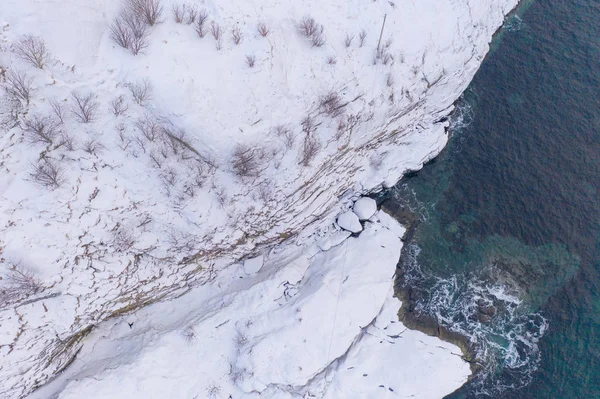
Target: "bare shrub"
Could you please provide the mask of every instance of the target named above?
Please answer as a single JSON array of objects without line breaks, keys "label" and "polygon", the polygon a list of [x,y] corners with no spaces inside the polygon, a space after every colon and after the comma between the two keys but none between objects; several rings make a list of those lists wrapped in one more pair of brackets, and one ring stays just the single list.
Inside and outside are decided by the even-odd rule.
[{"label": "bare shrub", "polygon": [[90,139],[88,140],[84,141],[82,149],[91,155],[98,155],[103,151],[105,147],[95,139]]},{"label": "bare shrub", "polygon": [[139,105],[143,105],[147,101],[152,99],[152,86],[147,77],[141,80],[136,82],[131,82],[126,85],[130,91],[134,99]]},{"label": "bare shrub", "polygon": [[110,109],[113,114],[118,117],[119,116],[123,114],[128,110],[128,106],[125,102],[125,98],[123,95],[119,95],[119,96],[112,100],[110,104]]},{"label": "bare shrub", "polygon": [[0,277],[0,304],[3,305],[19,301],[29,297],[43,290],[42,282],[37,278],[35,276],[31,270],[25,268],[18,264],[15,264]]},{"label": "bare shrub", "polygon": [[[110,27],[111,34],[111,38],[120,46],[131,51],[135,55],[139,54],[144,49],[148,47],[148,29],[146,23],[140,18],[131,9],[126,9],[121,12]],[[143,2],[147,0],[139,0]]]},{"label": "bare shrub", "polygon": [[255,66],[256,58],[254,55],[246,55],[246,63],[248,66],[248,67],[252,68]]},{"label": "bare shrub", "polygon": [[312,161],[316,156],[321,149],[321,145],[317,138],[312,135],[307,134],[305,137],[302,149],[301,157],[300,162],[305,167],[309,166]]},{"label": "bare shrub", "polygon": [[111,37],[119,46],[126,49],[130,49],[133,38],[133,35],[127,21],[130,14],[123,12],[113,21],[110,27]]},{"label": "bare shrub", "polygon": [[325,43],[325,38],[321,30],[313,35],[311,38],[311,43],[313,47],[320,47],[324,45]]},{"label": "bare shrub", "polygon": [[75,103],[71,106],[71,111],[76,117],[80,123],[88,123],[92,122],[95,118],[96,114],[99,104],[96,99],[96,95],[91,92],[84,94],[77,92],[73,92],[71,95]]},{"label": "bare shrub", "polygon": [[263,37],[267,37],[269,35],[270,31],[269,27],[263,22],[259,22],[257,26],[258,33]]},{"label": "bare shrub", "polygon": [[195,29],[199,37],[202,38],[206,35],[207,31],[206,22],[208,18],[209,14],[206,10],[202,10],[198,12],[196,20]]},{"label": "bare shrub", "polygon": [[309,16],[305,16],[298,22],[297,27],[298,30],[301,35],[307,38],[309,38],[313,47],[322,47],[325,43],[325,38],[323,34],[324,29],[323,25],[317,23],[313,17]]},{"label": "bare shrub", "polygon": [[313,119],[310,115],[306,115],[308,116],[304,117],[302,121],[301,120],[302,131],[308,135],[310,135],[316,128],[316,124],[314,118]]},{"label": "bare shrub", "polygon": [[393,56],[388,52],[388,48],[384,46],[381,46],[381,47],[377,49],[375,55],[373,63],[375,65],[382,61],[383,65],[387,65],[393,60]]},{"label": "bare shrub", "polygon": [[297,27],[300,34],[307,38],[311,38],[316,33],[321,30],[322,30],[322,26],[316,22],[316,21],[312,16],[305,16],[298,22]]},{"label": "bare shrub", "polygon": [[345,134],[351,135],[356,126],[361,122],[362,118],[361,114],[351,114],[347,116],[342,116],[338,121],[338,125],[337,130],[335,135],[335,139],[339,141]]},{"label": "bare shrub", "polygon": [[64,123],[64,120],[66,115],[66,111],[63,102],[60,102],[55,99],[49,99],[49,103],[54,114],[58,119],[60,123]]},{"label": "bare shrub", "polygon": [[194,329],[193,326],[188,326],[183,330],[182,335],[185,340],[185,341],[190,342],[194,341],[196,337],[196,334]]},{"label": "bare shrub", "polygon": [[348,48],[350,47],[354,38],[354,35],[351,35],[347,33],[344,41],[345,47]]},{"label": "bare shrub", "polygon": [[319,109],[324,113],[330,117],[335,118],[339,116],[343,113],[346,106],[342,98],[338,93],[331,91],[325,95],[320,98],[319,103]]},{"label": "bare shrub", "polygon": [[134,246],[136,241],[134,234],[131,229],[121,225],[117,224],[111,232],[112,234],[112,238],[110,243],[113,248],[118,252],[123,252],[128,250]]},{"label": "bare shrub", "polygon": [[366,42],[367,33],[363,28],[359,34],[359,47],[363,47],[364,46]]},{"label": "bare shrub", "polygon": [[185,5],[177,4],[173,4],[172,9],[172,11],[175,22],[180,24],[183,23],[186,13],[186,7]]},{"label": "bare shrub", "polygon": [[29,35],[25,35],[15,43],[12,45],[13,52],[20,58],[38,68],[43,69],[46,64],[50,61],[51,55],[45,44],[44,40],[40,37]]},{"label": "bare shrub", "polygon": [[31,115],[24,119],[23,124],[23,129],[27,136],[28,141],[33,144],[40,144],[52,145],[55,140],[60,133],[59,128],[61,122],[51,117],[41,117],[37,115]]},{"label": "bare shrub", "polygon": [[43,157],[36,163],[32,165],[33,169],[32,173],[30,175],[35,182],[44,187],[51,189],[58,188],[65,180],[63,168],[56,161]]},{"label": "bare shrub", "polygon": [[391,72],[389,72],[386,77],[386,83],[387,87],[392,87],[394,84],[394,77]]},{"label": "bare shrub", "polygon": [[328,56],[327,59],[327,63],[330,65],[334,65],[338,62],[337,61],[336,57],[332,56]]},{"label": "bare shrub", "polygon": [[295,137],[293,132],[290,128],[290,127],[283,125],[278,125],[273,128],[275,133],[283,142],[285,146],[288,150],[292,148],[294,144],[295,140]]},{"label": "bare shrub", "polygon": [[163,188],[166,192],[167,196],[170,196],[172,188],[176,185],[177,181],[177,173],[175,169],[168,167],[159,175],[159,179]]},{"label": "bare shrub", "polygon": [[232,39],[235,44],[238,45],[240,44],[243,38],[243,35],[239,27],[238,28],[237,26],[232,29]]},{"label": "bare shrub", "polygon": [[211,33],[215,40],[220,40],[222,35],[222,30],[220,26],[220,25],[213,21],[211,24]]},{"label": "bare shrub", "polygon": [[29,78],[25,72],[18,71],[13,69],[8,69],[5,75],[5,80],[2,86],[7,95],[12,99],[28,105],[31,99],[33,79]]},{"label": "bare shrub", "polygon": [[148,25],[152,26],[158,23],[163,11],[163,8],[159,0],[128,0],[128,7],[131,12]]},{"label": "bare shrub", "polygon": [[135,126],[146,140],[150,142],[154,142],[160,134],[162,130],[160,123],[150,114],[146,114],[135,122]]},{"label": "bare shrub", "polygon": [[67,133],[63,132],[60,137],[60,146],[64,146],[68,151],[73,151],[75,148],[75,141],[73,136]]},{"label": "bare shrub", "polygon": [[222,29],[219,24],[213,21],[211,24],[211,33],[217,43],[216,44],[216,49],[219,50],[222,48]]},{"label": "bare shrub", "polygon": [[188,5],[186,8],[187,13],[185,16],[185,20],[184,22],[188,25],[192,25],[196,20],[198,16],[199,12],[198,8],[195,6]]},{"label": "bare shrub", "polygon": [[207,388],[207,392],[206,390],[209,399],[217,399],[221,394],[221,388],[213,383],[212,385]]},{"label": "bare shrub", "polygon": [[231,161],[234,173],[239,177],[256,177],[260,171],[264,155],[261,149],[244,144],[236,144]]}]

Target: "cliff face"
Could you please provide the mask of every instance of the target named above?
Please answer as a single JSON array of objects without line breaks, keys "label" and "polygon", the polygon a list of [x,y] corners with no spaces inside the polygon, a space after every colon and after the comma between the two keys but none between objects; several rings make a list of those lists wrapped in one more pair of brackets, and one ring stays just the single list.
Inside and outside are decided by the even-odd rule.
[{"label": "cliff face", "polygon": [[[309,236],[326,230],[339,210],[360,194],[394,184],[407,170],[414,170],[441,151],[447,140],[442,121],[469,83],[488,50],[489,39],[518,0],[362,2],[303,0],[292,5],[276,1],[189,2],[199,9],[192,24],[174,22],[172,9],[176,2],[162,0],[163,14],[155,24],[146,28],[147,46],[137,55],[115,44],[111,30],[125,5],[117,1],[78,0],[67,4],[61,1],[6,0],[2,5],[0,60],[2,86],[0,152],[0,265],[3,291],[0,315],[0,378],[6,397],[19,397],[42,385],[70,363],[88,332],[104,320],[183,293],[213,280],[225,266],[285,241],[304,243]],[[49,52],[41,64],[27,58],[27,45],[40,43],[39,36]],[[208,15],[204,26],[197,24],[204,12]],[[30,88],[27,97],[14,88]],[[257,28],[262,22],[267,29],[265,36]]]}]

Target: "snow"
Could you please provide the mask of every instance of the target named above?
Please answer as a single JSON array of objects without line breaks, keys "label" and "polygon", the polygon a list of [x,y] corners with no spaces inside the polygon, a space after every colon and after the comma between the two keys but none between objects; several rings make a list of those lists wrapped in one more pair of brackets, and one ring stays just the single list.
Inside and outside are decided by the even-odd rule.
[{"label": "snow", "polygon": [[357,215],[351,211],[347,211],[340,214],[337,219],[337,224],[343,229],[353,233],[357,233],[362,231],[362,226]]},{"label": "snow", "polygon": [[[121,315],[176,298],[202,286],[216,297],[214,282],[238,269],[240,284],[272,275],[268,262],[250,276],[239,263],[245,258],[280,251],[280,245],[296,246],[315,255],[322,248],[334,251],[346,244],[334,223],[339,213],[350,208],[353,198],[396,184],[405,172],[418,169],[442,150],[447,141],[444,119],[469,83],[488,50],[491,36],[518,0],[431,0],[381,1],[303,0],[292,2],[274,0],[188,1],[208,10],[211,19],[224,28],[222,50],[217,50],[210,34],[200,40],[192,26],[174,23],[169,12],[175,0],[161,0],[165,11],[161,23],[149,28],[149,47],[136,57],[110,40],[110,25],[123,5],[120,0],[3,0],[0,13],[0,75],[17,70],[28,74],[33,83],[31,102],[14,103],[0,89],[0,276],[9,276],[15,264],[32,274],[40,288],[0,307],[0,397],[22,397],[54,377],[71,359],[85,356],[89,330],[101,330]],[[65,107],[60,140],[51,145],[33,144],[22,127],[27,118],[52,116],[51,99]],[[16,56],[11,47],[26,34],[42,37],[53,56],[44,69],[37,69]],[[73,91],[95,94],[98,105],[95,121],[80,124],[71,112]],[[42,159],[56,163],[64,172],[64,184],[51,189],[36,183],[31,168]],[[297,32],[296,22],[309,13],[323,26],[327,44],[317,48]],[[258,172],[245,177],[236,173],[232,157],[239,145],[251,147],[259,161]],[[128,87],[145,79],[152,85],[152,98],[137,104]],[[342,115],[326,112],[320,104],[327,93],[337,93],[343,106]],[[319,141],[320,149],[314,159],[302,160],[307,136]],[[376,59],[376,46],[384,14],[387,20],[382,42],[390,59]],[[119,117],[110,112],[110,103],[121,94],[129,110]],[[156,137],[142,134],[140,127],[148,120],[160,127]],[[264,20],[272,30],[266,39],[256,33],[256,24]],[[236,25],[244,32],[244,40],[236,46],[229,36]],[[245,304],[250,309],[261,306],[262,298],[252,296]],[[250,69],[245,63],[246,55],[256,55],[256,66]],[[359,45],[358,35],[363,28],[368,35],[364,46]],[[129,349],[133,355],[152,339]],[[350,47],[344,45],[346,34],[355,37]],[[297,263],[280,262],[293,273]],[[307,135],[305,117],[315,122]],[[66,135],[73,139],[73,149],[63,141]]]},{"label": "snow", "polygon": [[[204,397],[292,398],[311,397],[328,398],[351,397],[392,397],[388,387],[416,398],[436,398],[456,389],[465,382],[470,372],[468,364],[461,360],[458,348],[415,331],[406,330],[397,319],[399,301],[391,297],[394,271],[403,244],[395,232],[403,230],[392,218],[384,223],[367,222],[365,231],[355,238],[349,238],[340,245],[311,257],[311,249],[298,251],[293,247],[266,260],[260,279],[239,279],[240,268],[226,269],[210,287],[201,287],[175,300],[152,305],[123,320],[114,320],[102,326],[87,339],[81,355],[66,372],[31,398],[46,398],[55,395],[59,398],[177,398]],[[133,322],[131,329],[125,321]]]},{"label": "snow", "polygon": [[358,217],[362,221],[370,219],[377,211],[377,206],[376,201],[371,198],[364,197],[359,199],[355,202],[353,207],[353,211]]},{"label": "snow", "polygon": [[254,274],[256,273],[262,268],[263,264],[263,257],[262,255],[257,257],[245,260],[243,265],[245,273],[248,274]]}]

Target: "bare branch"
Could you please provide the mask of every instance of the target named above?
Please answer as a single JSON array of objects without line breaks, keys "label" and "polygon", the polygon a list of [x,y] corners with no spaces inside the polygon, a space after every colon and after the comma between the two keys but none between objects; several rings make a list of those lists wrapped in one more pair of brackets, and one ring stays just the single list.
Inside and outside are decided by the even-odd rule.
[{"label": "bare branch", "polygon": [[195,26],[195,29],[199,37],[202,38],[206,35],[207,31],[206,22],[208,18],[209,14],[206,10],[202,10],[198,12],[198,13]]},{"label": "bare branch", "polygon": [[248,67],[252,68],[255,66],[256,58],[254,55],[246,55],[246,62],[248,66]]},{"label": "bare branch", "polygon": [[58,119],[60,123],[64,123],[65,116],[66,112],[64,105],[64,102],[60,102],[55,99],[49,99],[49,103],[54,114]]},{"label": "bare branch", "polygon": [[264,155],[261,149],[244,144],[237,144],[235,147],[231,162],[234,173],[240,177],[253,177],[257,176],[261,168]]},{"label": "bare branch", "polygon": [[135,238],[134,234],[131,229],[121,225],[118,223],[112,231],[112,237],[111,244],[114,249],[118,252],[123,252],[128,250],[135,245]]},{"label": "bare branch", "polygon": [[128,9],[132,11],[138,18],[144,21],[147,25],[152,26],[158,23],[163,11],[163,6],[160,4],[160,0],[129,0],[128,5]]},{"label": "bare branch", "polygon": [[257,24],[257,29],[259,33],[262,37],[266,37],[268,36],[270,32],[270,28],[263,22],[259,22],[258,26]]},{"label": "bare branch", "polygon": [[172,9],[173,17],[175,21],[175,22],[180,24],[183,23],[186,13],[186,7],[185,5],[177,4],[173,4]]},{"label": "bare branch", "polygon": [[354,36],[349,34],[346,34],[346,36],[344,42],[346,48],[349,48],[351,45],[354,38]]},{"label": "bare branch", "polygon": [[121,12],[110,27],[111,37],[117,44],[124,48],[128,49],[135,55],[139,54],[144,49],[148,47],[148,42],[147,38],[148,34],[148,29],[146,23],[131,10],[127,9]]},{"label": "bare branch", "polygon": [[119,116],[123,114],[128,110],[128,106],[125,102],[125,99],[123,95],[119,95],[119,96],[111,101],[111,105],[110,109],[113,114],[118,117]]},{"label": "bare branch", "polygon": [[222,47],[222,31],[221,27],[217,23],[213,21],[211,24],[211,33],[214,38],[216,41],[216,47],[219,51]]},{"label": "bare branch", "polygon": [[133,98],[139,105],[143,105],[147,101],[152,99],[152,86],[148,78],[145,78],[140,81],[134,82],[129,83],[126,85],[132,94]]},{"label": "bare branch", "polygon": [[43,69],[46,64],[50,61],[51,55],[47,48],[45,43],[42,38],[30,35],[25,35],[20,40],[13,44],[12,48],[14,53],[20,58],[28,62],[39,69]]},{"label": "bare branch", "polygon": [[318,24],[314,18],[308,15],[302,18],[299,22],[297,26],[299,32],[306,38],[310,38],[323,28],[320,24]]},{"label": "bare branch", "polygon": [[34,181],[44,187],[51,189],[57,188],[65,181],[63,168],[56,162],[48,158],[41,158],[36,164],[32,164],[33,170],[30,175]]},{"label": "bare branch", "polygon": [[28,141],[32,144],[38,144],[40,143],[48,145],[52,145],[54,141],[58,136],[60,132],[59,130],[60,122],[51,117],[41,117],[37,115],[31,115],[24,119],[23,124],[24,125],[23,129],[27,136]]},{"label": "bare branch", "polygon": [[303,144],[301,158],[300,163],[305,167],[309,166],[311,162],[316,156],[321,149],[321,145],[317,138],[312,135],[307,134]]},{"label": "bare branch", "polygon": [[41,281],[37,278],[35,276],[32,271],[18,264],[13,266],[0,276],[0,305],[4,305],[22,300],[42,291],[43,287]]},{"label": "bare branch", "polygon": [[295,136],[293,132],[288,126],[282,125],[278,125],[274,127],[274,132],[275,132],[277,136],[281,138],[285,146],[288,150],[292,148],[294,144],[295,140]]},{"label": "bare branch", "polygon": [[95,139],[90,139],[85,142],[84,143],[82,148],[83,150],[91,155],[95,155],[96,156],[100,154],[104,149],[105,147]]},{"label": "bare branch", "polygon": [[235,44],[238,45],[240,44],[243,38],[243,35],[239,27],[238,28],[237,26],[232,29],[232,38]]},{"label": "bare branch", "polygon": [[90,92],[85,94],[73,92],[72,97],[75,103],[71,108],[71,112],[76,116],[80,123],[88,123],[92,122],[95,118],[97,109],[99,105],[98,101],[96,99],[96,95]]},{"label": "bare branch", "polygon": [[7,95],[13,99],[29,106],[30,99],[31,99],[33,79],[29,78],[25,72],[18,71],[13,69],[8,69],[5,75],[5,81],[2,86]]},{"label": "bare branch", "polygon": [[319,102],[319,106],[320,110],[330,117],[333,118],[340,116],[343,113],[346,106],[343,102],[341,97],[338,93],[331,91],[325,95],[320,98]]},{"label": "bare branch", "polygon": [[311,39],[311,43],[313,47],[320,47],[324,45],[325,43],[325,38],[323,34],[322,29],[318,32],[313,35]]},{"label": "bare branch", "polygon": [[359,34],[359,47],[363,47],[365,43],[367,35],[367,33],[363,28]]},{"label": "bare branch", "polygon": [[147,141],[154,142],[161,132],[161,125],[151,114],[147,114],[143,117],[138,119],[135,123],[136,127],[142,135]]}]

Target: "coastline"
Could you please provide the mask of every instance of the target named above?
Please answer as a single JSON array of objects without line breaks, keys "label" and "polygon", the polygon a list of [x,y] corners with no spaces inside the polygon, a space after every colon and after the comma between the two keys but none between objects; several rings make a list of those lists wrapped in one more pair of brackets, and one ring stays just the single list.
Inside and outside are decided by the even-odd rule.
[{"label": "coastline", "polygon": [[[356,185],[361,187],[351,192],[351,196],[355,196],[359,192],[376,190],[394,185],[397,181],[407,169],[417,168],[421,167],[423,163],[436,156],[444,146],[445,142],[445,138],[441,124],[433,124],[430,129],[421,130],[412,125],[411,128],[415,128],[415,132],[410,132],[407,136],[407,140],[417,141],[420,139],[425,141],[424,148],[419,149],[424,156],[422,159],[412,159],[409,157],[405,163],[399,163],[385,164],[375,176],[368,175],[368,173],[363,173],[356,177]],[[133,309],[138,308],[147,303],[144,298],[151,298],[152,301],[159,301],[163,296],[162,292],[159,290],[160,295],[153,294],[154,289],[153,284],[148,284],[148,292],[139,293],[141,298],[137,303],[134,299],[133,303],[125,302],[123,306],[120,298],[114,299],[114,304],[109,301],[105,303],[99,300],[89,300],[89,304],[84,301],[84,305],[81,309],[81,313],[89,316],[81,322],[78,315],[73,316],[76,321],[82,325],[74,324],[73,331],[78,333],[74,336],[83,338],[82,334],[86,334],[106,319],[108,314],[108,320],[114,320],[117,315],[127,313]],[[324,225],[330,222],[335,215],[339,207],[343,207],[349,200],[347,195],[348,191],[332,193],[328,194],[339,194],[338,198],[344,199],[339,203],[337,201],[334,207],[325,208],[327,202],[323,200],[322,192],[315,189],[315,192],[302,193],[302,195],[307,194],[303,201],[308,202],[306,212],[298,214],[294,222],[298,224],[298,220],[304,215],[313,213],[323,217],[322,219],[312,221],[298,234],[301,238],[314,233],[317,227],[316,224]],[[167,287],[170,289],[165,289],[164,297],[170,298],[180,296],[182,292],[189,291],[193,286],[204,282],[202,276],[194,278],[193,274],[199,269],[195,264],[182,271],[186,281],[186,285],[182,286],[179,280],[174,281],[162,282],[155,284],[161,288]],[[255,253],[258,248],[265,248],[265,246],[255,245],[250,239],[248,244],[241,247],[238,252],[224,259],[212,260],[222,268],[226,268],[232,261],[248,255],[248,253]],[[81,348],[78,341],[72,347],[74,355],[69,357],[69,361],[57,366],[61,366],[55,370],[43,370],[43,379],[54,373],[62,371],[75,357]],[[399,148],[389,151],[388,158],[392,158],[395,156],[401,159],[408,152]],[[57,301],[52,304],[58,305],[71,310],[76,308],[75,304],[59,302]],[[44,337],[36,345],[43,347],[52,342],[48,340],[53,338]],[[360,148],[362,152],[366,153],[372,150],[371,145],[382,144],[378,143],[373,144],[369,143]],[[65,320],[59,319],[60,323],[53,321],[50,322],[43,320],[51,325],[52,323],[69,326],[70,320]],[[439,94],[431,101],[438,100],[443,104],[446,99],[441,99]],[[106,311],[106,314],[94,314],[99,306],[102,312]],[[430,117],[437,119],[440,115],[437,114],[427,115],[426,119]],[[450,93],[444,93],[443,96],[453,96],[452,90]],[[21,359],[17,359],[13,364],[20,364]],[[126,290],[130,290],[136,287],[129,285]],[[268,245],[273,242],[272,237],[267,242]],[[376,181],[379,188],[373,188]],[[107,303],[115,307],[103,306]],[[129,283],[128,278],[125,278],[125,284]],[[471,74],[471,70],[464,72],[467,74]],[[399,132],[395,132],[389,136],[394,136]],[[33,309],[33,314],[40,309]],[[447,112],[447,109],[443,111],[438,111],[442,113]],[[325,181],[321,184],[326,185],[328,181]],[[87,311],[84,306],[90,306]],[[22,384],[21,379],[16,384]],[[425,138],[419,135],[430,136]],[[92,273],[94,279],[96,272]],[[47,333],[43,332],[40,336]],[[14,377],[12,374],[8,377]],[[316,201],[317,205],[313,206]],[[341,160],[339,164],[343,164]],[[30,385],[27,389],[31,389]],[[380,182],[385,182],[380,185]],[[327,201],[331,202],[328,198]]]},{"label": "coastline", "polygon": [[[471,370],[471,374],[465,384],[477,377],[484,368],[485,359],[478,358],[478,352],[476,343],[470,341],[469,337],[441,325],[434,316],[416,312],[415,308],[419,298],[414,296],[413,290],[404,278],[405,272],[402,267],[402,260],[407,258],[408,246],[403,246],[394,278],[394,296],[401,301],[401,306],[397,314],[399,319],[407,328],[419,331],[429,336],[434,337],[460,348],[463,360],[469,364]],[[390,204],[385,198],[379,204],[380,209],[395,218],[406,230],[402,238],[403,243],[410,241],[421,222],[418,214],[405,207],[401,207],[397,204]],[[498,46],[504,27],[504,23],[494,34],[490,43],[490,50],[485,56],[483,63],[487,57],[492,55],[494,46]],[[532,1],[520,0],[510,12],[506,14],[505,21],[518,13],[520,9],[529,7]],[[461,100],[459,98],[454,106]],[[450,125],[446,130],[452,129]],[[412,173],[418,173],[418,169]]]}]

